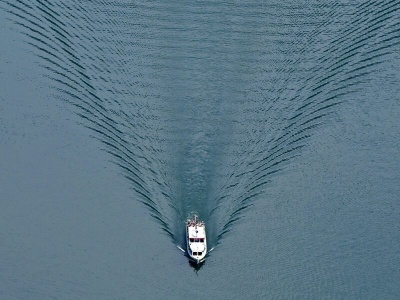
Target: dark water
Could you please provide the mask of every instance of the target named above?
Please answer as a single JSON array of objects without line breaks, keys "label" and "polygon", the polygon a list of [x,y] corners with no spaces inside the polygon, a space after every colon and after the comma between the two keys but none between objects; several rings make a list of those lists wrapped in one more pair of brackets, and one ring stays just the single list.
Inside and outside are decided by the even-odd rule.
[{"label": "dark water", "polygon": [[[233,2],[193,1],[189,3],[174,1],[93,1],[3,0],[0,7],[1,32],[0,41],[0,199],[0,299],[178,299],[182,298],[243,299],[295,298],[398,299],[400,295],[400,187],[400,1],[273,1]],[[175,245],[184,246],[184,222],[194,212],[206,221],[210,248],[216,246],[202,268],[196,273]]]}]

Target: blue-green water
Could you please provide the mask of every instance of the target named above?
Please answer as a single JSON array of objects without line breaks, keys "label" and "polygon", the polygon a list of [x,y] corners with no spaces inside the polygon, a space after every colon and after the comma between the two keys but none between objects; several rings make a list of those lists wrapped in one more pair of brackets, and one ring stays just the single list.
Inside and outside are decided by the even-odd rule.
[{"label": "blue-green water", "polygon": [[[0,299],[181,299],[192,297],[203,299],[321,299],[398,299],[400,274],[400,118],[400,1],[273,1],[235,2],[193,1],[189,3],[147,1],[5,0],[0,3],[0,236]],[[200,270],[195,271],[175,245],[184,247],[184,221],[193,213],[198,213],[207,224],[209,247],[215,247]]]}]

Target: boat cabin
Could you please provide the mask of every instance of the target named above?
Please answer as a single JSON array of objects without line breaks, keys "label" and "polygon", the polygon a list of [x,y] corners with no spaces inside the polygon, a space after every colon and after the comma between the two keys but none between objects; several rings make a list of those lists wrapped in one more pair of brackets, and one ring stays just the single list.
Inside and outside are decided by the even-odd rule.
[{"label": "boat cabin", "polygon": [[190,257],[196,261],[199,262],[203,260],[206,254],[207,250],[206,238],[205,227],[204,223],[200,222],[196,222],[192,221],[188,221],[187,226],[187,250]]}]

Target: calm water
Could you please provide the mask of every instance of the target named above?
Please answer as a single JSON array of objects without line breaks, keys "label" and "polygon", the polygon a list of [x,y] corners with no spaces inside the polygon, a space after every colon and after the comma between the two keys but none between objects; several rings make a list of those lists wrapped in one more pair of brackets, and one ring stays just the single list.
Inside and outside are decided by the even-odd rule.
[{"label": "calm water", "polygon": [[[400,299],[400,262],[400,1],[254,1],[250,3],[219,1],[151,1],[3,0],[0,5],[0,299],[226,299]],[[199,270],[194,270],[176,246],[184,247],[184,221],[193,213],[198,213],[208,226],[209,247],[216,247]]]}]

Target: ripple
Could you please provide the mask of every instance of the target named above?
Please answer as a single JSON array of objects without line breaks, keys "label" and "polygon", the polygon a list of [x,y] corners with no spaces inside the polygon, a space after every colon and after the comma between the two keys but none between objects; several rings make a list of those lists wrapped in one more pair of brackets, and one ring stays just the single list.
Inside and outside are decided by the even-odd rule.
[{"label": "ripple", "polygon": [[91,131],[131,186],[134,198],[142,202],[174,243],[184,245],[183,221],[195,211],[209,224],[210,246],[217,244],[253,206],[255,202],[265,198],[265,191],[277,176],[289,170],[296,158],[305,155],[309,141],[321,126],[327,126],[333,114],[340,114],[341,104],[350,100],[395,52],[400,41],[399,1],[353,1],[349,2],[291,1],[284,3],[278,1],[246,3],[199,1],[186,4],[176,1],[159,2],[151,1],[133,3],[120,0],[77,1],[18,0],[2,2],[1,7],[8,12],[9,18],[24,36],[29,50],[35,52],[45,75],[51,78],[55,89],[63,100],[71,105],[85,127]]},{"label": "ripple", "polygon": [[158,152],[162,146],[162,138],[157,131],[162,127],[160,115],[163,107],[154,107],[152,101],[157,95],[151,93],[152,84],[143,76],[129,76],[129,47],[123,43],[124,31],[129,24],[124,22],[125,16],[123,10],[115,10],[115,3],[103,1],[89,7],[79,1],[62,1],[58,2],[40,1],[7,1],[4,8],[9,12],[11,21],[18,25],[20,30],[27,38],[27,43],[34,49],[47,76],[53,79],[55,89],[61,93],[63,100],[75,107],[75,112],[81,117],[82,125],[93,131],[94,137],[100,141],[125,178],[130,182],[136,198],[149,208],[152,216],[161,224],[161,228],[173,238],[174,235],[170,228],[171,221],[168,221],[168,212],[172,209],[170,192],[164,164]]},{"label": "ripple", "polygon": [[[243,125],[245,134],[252,138],[239,134],[235,137],[239,142],[234,150],[232,163],[226,167],[229,171],[219,192],[215,197],[215,207],[211,212],[218,221],[216,225],[219,229],[218,240],[222,238],[252,205],[255,199],[262,199],[263,192],[272,181],[273,177],[285,170],[292,160],[301,155],[308,141],[319,127],[328,123],[331,115],[338,112],[338,107],[345,101],[350,101],[349,95],[359,90],[363,84],[367,83],[368,77],[378,70],[378,66],[388,59],[400,41],[400,25],[397,18],[400,8],[400,2],[386,1],[377,4],[370,1],[350,8],[351,13],[344,17],[342,6],[332,6],[328,11],[321,5],[311,12],[326,20],[309,25],[313,29],[295,36],[290,36],[287,31],[282,30],[282,39],[291,40],[285,54],[295,58],[291,61],[286,62],[287,68],[281,62],[272,80],[262,82],[266,87],[255,107],[260,110],[259,118],[254,121],[254,110],[249,115],[252,119],[243,119],[242,123],[253,123],[253,126]],[[295,28],[304,26],[301,18],[295,13],[286,26]],[[258,123],[262,129],[253,134],[246,132],[246,127],[253,129]],[[296,86],[291,94],[287,92],[294,82]],[[310,66],[302,70],[304,62]],[[316,37],[324,37],[324,43]],[[312,19],[312,15],[307,15],[307,20]],[[331,24],[336,24],[332,33]],[[303,6],[305,12],[308,6]],[[279,84],[277,88],[271,85]]]}]

